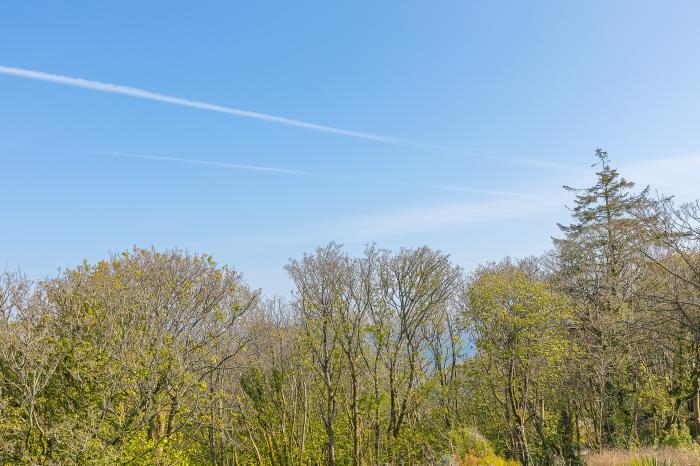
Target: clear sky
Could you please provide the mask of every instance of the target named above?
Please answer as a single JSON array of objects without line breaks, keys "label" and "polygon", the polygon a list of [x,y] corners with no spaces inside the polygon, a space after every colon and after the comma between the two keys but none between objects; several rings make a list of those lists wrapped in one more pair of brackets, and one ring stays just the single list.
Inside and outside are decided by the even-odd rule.
[{"label": "clear sky", "polygon": [[700,196],[700,3],[627,1],[477,2],[458,1],[98,2],[36,2],[30,0],[2,2],[0,10],[0,268],[20,268],[33,278],[56,274],[58,268],[96,260],[134,245],[205,252],[243,272],[248,282],[271,293],[286,294],[290,286],[282,267],[288,259],[334,239],[357,253],[367,241],[391,248],[426,245],[446,251],[465,269],[488,260],[542,253],[568,216],[562,184],[588,185],[595,147],[604,147],[627,177],[688,199]]}]

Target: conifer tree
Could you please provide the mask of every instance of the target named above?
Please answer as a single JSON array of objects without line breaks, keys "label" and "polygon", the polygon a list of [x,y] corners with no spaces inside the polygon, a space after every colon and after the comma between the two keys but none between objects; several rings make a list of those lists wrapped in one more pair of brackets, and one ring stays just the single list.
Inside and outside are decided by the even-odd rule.
[{"label": "conifer tree", "polygon": [[648,201],[648,187],[637,194],[633,191],[634,183],[625,179],[611,166],[607,152],[597,148],[596,155],[598,160],[595,185],[582,189],[563,186],[566,190],[576,194],[571,225],[558,225],[565,237],[554,240],[558,262],[560,286],[578,302],[580,328],[578,330],[583,347],[584,361],[576,378],[583,384],[582,393],[596,394],[581,402],[585,414],[593,420],[591,435],[597,448],[613,444],[629,443],[632,439],[634,420],[625,419],[627,397],[635,365],[630,359],[635,315],[633,303],[639,291],[642,262],[636,243],[641,220],[640,215]]}]

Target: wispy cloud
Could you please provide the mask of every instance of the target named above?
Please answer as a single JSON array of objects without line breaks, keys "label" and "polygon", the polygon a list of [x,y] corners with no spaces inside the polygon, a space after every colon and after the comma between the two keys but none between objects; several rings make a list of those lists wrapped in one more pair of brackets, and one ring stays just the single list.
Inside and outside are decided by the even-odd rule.
[{"label": "wispy cloud", "polygon": [[700,172],[700,156],[685,156],[653,159],[623,164],[620,171],[624,177],[636,183],[639,187],[649,185],[653,190],[657,190],[667,195],[676,195],[680,200],[687,201],[700,198],[700,184],[697,177]]},{"label": "wispy cloud", "polygon": [[[95,151],[90,154],[131,158],[194,164],[219,168],[284,174],[335,178],[350,181],[369,184],[380,184],[384,187],[388,184],[395,186],[416,188],[415,184],[393,179],[383,179],[367,177],[357,177],[339,174],[291,169],[285,168],[242,164],[159,155],[132,153],[119,151]],[[434,184],[417,185],[423,188],[459,193],[472,193],[503,197],[512,197],[533,198],[532,194],[507,191],[494,190],[452,185]]]},{"label": "wispy cloud", "polygon": [[327,173],[315,172],[273,167],[231,163],[205,160],[156,155],[138,154],[124,152],[110,151],[99,151],[92,154],[144,159],[176,162],[201,165],[230,169],[253,171],[294,175],[331,177],[340,177],[340,176]]},{"label": "wispy cloud", "polygon": [[561,199],[555,197],[537,196],[532,195],[527,197],[515,196],[506,199],[443,204],[429,207],[414,208],[392,212],[378,213],[340,219],[327,229],[342,232],[355,238],[374,238],[433,231],[470,224],[510,220],[527,217],[539,212],[561,205]]},{"label": "wispy cloud", "polygon": [[42,72],[20,68],[4,66],[0,65],[0,74],[41,81],[104,92],[123,95],[209,111],[227,114],[311,130],[392,144],[413,145],[418,144],[410,140],[378,134],[348,130],[264,113],[246,110],[177,97],[132,87]]}]

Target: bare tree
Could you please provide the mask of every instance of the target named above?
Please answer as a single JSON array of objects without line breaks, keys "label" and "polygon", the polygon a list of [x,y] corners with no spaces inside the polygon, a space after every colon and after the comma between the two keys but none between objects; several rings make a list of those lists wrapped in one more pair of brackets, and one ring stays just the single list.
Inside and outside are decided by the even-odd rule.
[{"label": "bare tree", "polygon": [[679,400],[691,400],[696,436],[696,442],[700,444],[700,200],[676,207],[671,198],[662,198],[650,205],[644,216],[647,220],[644,224],[648,242],[641,243],[646,247],[640,248],[649,262],[648,272],[652,285],[647,292],[653,313],[649,328],[660,337],[654,340],[660,343],[668,342],[667,347],[672,351],[685,359],[690,369],[689,386],[678,386],[675,391],[680,394]]},{"label": "bare tree", "polygon": [[383,322],[375,321],[375,325],[380,325],[386,342],[382,358],[387,371],[389,398],[389,418],[387,431],[394,439],[398,437],[407,417],[419,406],[418,388],[429,367],[429,361],[426,357],[428,346],[425,329],[433,317],[442,313],[448,305],[459,281],[460,271],[451,264],[447,256],[425,247],[414,249],[402,249],[394,256],[384,255],[378,269],[378,289],[379,306],[389,319]]},{"label": "bare tree", "polygon": [[305,255],[301,261],[291,260],[286,268],[297,288],[295,304],[304,334],[304,342],[311,356],[313,368],[323,387],[321,414],[327,437],[327,464],[334,465],[336,460],[336,440],[335,421],[338,414],[338,392],[341,386],[341,379],[344,374],[346,362],[343,357],[344,337],[342,330],[343,316],[349,316],[351,303],[349,292],[352,275],[351,263],[346,254],[342,253],[339,245],[332,243],[325,247],[317,249],[313,255]]}]

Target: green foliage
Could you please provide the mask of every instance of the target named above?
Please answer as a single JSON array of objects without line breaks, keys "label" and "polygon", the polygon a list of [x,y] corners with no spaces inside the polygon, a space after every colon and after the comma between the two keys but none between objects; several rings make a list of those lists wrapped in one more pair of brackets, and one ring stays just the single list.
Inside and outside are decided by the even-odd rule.
[{"label": "green foliage", "polygon": [[666,447],[677,448],[688,448],[694,446],[695,442],[686,423],[677,424],[679,423],[673,423],[670,429],[661,436],[661,445]]},{"label": "green foliage", "polygon": [[519,462],[506,460],[495,453],[489,441],[473,427],[459,427],[453,429],[450,433],[450,441],[452,446],[453,454],[443,456],[440,460],[443,464],[463,466],[518,466]]},{"label": "green foliage", "polygon": [[[497,429],[506,434],[504,443],[509,454],[524,463],[539,457],[542,461],[556,453],[554,446],[557,421],[556,417],[543,411],[542,407],[557,402],[555,395],[564,383],[564,369],[575,347],[567,331],[574,321],[568,301],[547,284],[525,272],[526,264],[516,265],[506,262],[478,271],[469,288],[466,317],[474,336],[477,353],[474,361],[477,371],[473,384],[484,386],[478,391],[486,396],[486,405],[501,412],[499,418],[509,420],[506,425],[499,424]],[[537,446],[531,445],[533,436],[539,439]],[[484,426],[486,432],[490,431],[490,427]]]},{"label": "green foliage", "polygon": [[656,457],[647,456],[643,456],[638,458],[635,458],[628,463],[627,466],[673,466],[671,462],[666,460],[664,460],[661,464]]},{"label": "green foliage", "polygon": [[700,464],[694,438],[700,428],[700,203],[675,208],[668,198],[653,202],[611,167],[606,152],[599,151],[595,185],[576,192],[572,224],[560,227],[565,237],[555,240],[555,250],[545,258],[503,261],[482,266],[466,278],[444,253],[425,247],[388,252],[369,245],[362,256],[352,257],[334,242],[287,264],[296,289],[292,300],[260,300],[233,269],[217,265],[210,256],[136,248],[92,265],[87,262],[52,279],[32,284],[19,274],[0,274],[0,464],[260,465],[301,465],[430,464],[474,466],[587,465]]},{"label": "green foliage", "polygon": [[458,466],[520,466],[520,462],[505,459],[492,453],[484,456],[479,456],[472,453],[469,453],[458,458],[454,463]]},{"label": "green foliage", "polygon": [[466,427],[453,429],[450,436],[454,451],[460,456],[471,454],[481,457],[485,457],[494,453],[493,449],[489,441],[474,428]]}]

